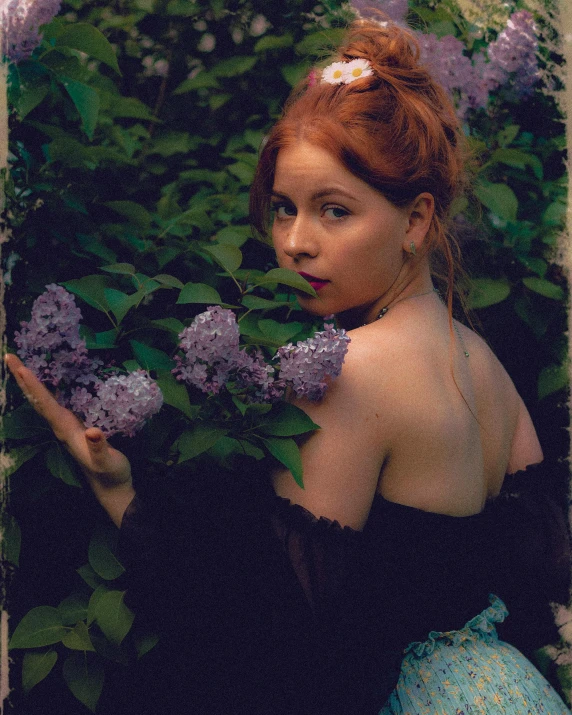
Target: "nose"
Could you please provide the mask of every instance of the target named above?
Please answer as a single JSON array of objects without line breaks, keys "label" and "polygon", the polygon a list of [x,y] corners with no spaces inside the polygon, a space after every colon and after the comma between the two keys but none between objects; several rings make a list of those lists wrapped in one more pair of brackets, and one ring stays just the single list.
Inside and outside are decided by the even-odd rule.
[{"label": "nose", "polygon": [[284,230],[281,242],[281,246],[284,253],[291,258],[295,260],[304,257],[315,257],[319,249],[319,245],[316,233],[316,229],[312,224],[311,219],[304,217],[300,212],[289,224]]}]

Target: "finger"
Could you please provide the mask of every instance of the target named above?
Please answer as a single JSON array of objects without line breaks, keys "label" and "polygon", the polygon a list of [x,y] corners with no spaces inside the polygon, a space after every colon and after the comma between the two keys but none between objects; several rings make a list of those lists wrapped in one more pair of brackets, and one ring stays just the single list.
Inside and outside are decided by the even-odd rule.
[{"label": "finger", "polygon": [[65,441],[69,438],[70,432],[79,429],[83,430],[83,425],[70,411],[61,406],[50,392],[31,370],[24,365],[16,356],[11,354],[5,357],[5,362],[12,373],[24,395],[37,412],[48,421],[58,439]]}]

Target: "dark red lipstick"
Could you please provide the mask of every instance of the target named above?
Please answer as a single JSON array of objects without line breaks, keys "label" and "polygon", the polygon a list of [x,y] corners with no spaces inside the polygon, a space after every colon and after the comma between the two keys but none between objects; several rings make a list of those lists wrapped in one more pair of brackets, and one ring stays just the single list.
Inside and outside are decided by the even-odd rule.
[{"label": "dark red lipstick", "polygon": [[319,278],[311,275],[304,272],[298,272],[298,274],[308,281],[315,291],[318,291],[326,285],[330,281],[323,279]]}]

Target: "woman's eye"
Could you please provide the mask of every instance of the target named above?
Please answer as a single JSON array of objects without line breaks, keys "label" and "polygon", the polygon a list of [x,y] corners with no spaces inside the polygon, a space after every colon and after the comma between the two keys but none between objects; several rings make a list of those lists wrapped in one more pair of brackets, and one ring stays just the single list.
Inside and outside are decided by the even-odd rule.
[{"label": "woman's eye", "polygon": [[335,219],[333,220],[341,219],[349,215],[348,211],[340,207],[329,207],[324,210],[324,216],[329,219]]},{"label": "woman's eye", "polygon": [[296,211],[294,207],[290,205],[286,204],[273,204],[272,209],[276,218],[281,219],[291,217],[296,215]]}]

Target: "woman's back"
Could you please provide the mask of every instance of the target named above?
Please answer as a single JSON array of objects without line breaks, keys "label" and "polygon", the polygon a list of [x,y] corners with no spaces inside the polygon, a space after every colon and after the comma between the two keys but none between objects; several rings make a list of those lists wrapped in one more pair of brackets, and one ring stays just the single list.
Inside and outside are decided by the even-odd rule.
[{"label": "woman's back", "polygon": [[379,320],[350,332],[352,340],[342,375],[319,406],[304,402],[303,407],[323,429],[302,446],[306,477],[304,493],[295,486],[285,471],[277,473],[275,485],[278,492],[319,515],[326,516],[356,528],[362,528],[375,491],[389,500],[433,512],[462,516],[480,512],[487,499],[499,493],[505,473],[542,460],[542,454],[531,420],[509,376],[483,340],[466,327],[455,322],[455,330],[451,333],[446,309],[436,294],[422,294],[398,302]]}]

